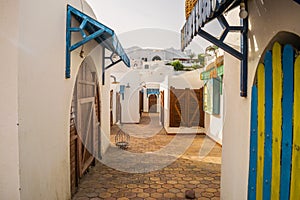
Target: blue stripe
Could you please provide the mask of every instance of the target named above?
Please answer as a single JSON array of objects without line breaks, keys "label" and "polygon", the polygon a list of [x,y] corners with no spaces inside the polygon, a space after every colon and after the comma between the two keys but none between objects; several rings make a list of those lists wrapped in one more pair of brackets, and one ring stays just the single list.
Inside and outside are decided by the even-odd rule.
[{"label": "blue stripe", "polygon": [[271,188],[272,166],[272,103],[273,105],[272,96],[272,55],[271,51],[267,51],[264,59],[265,71],[265,132],[264,161],[264,174],[263,195],[263,199],[265,200],[270,200]]},{"label": "blue stripe", "polygon": [[281,180],[280,185],[280,199],[285,200],[289,199],[290,183],[291,164],[292,148],[292,135],[293,129],[292,125],[293,121],[293,107],[294,91],[293,93],[294,78],[293,74],[294,68],[294,51],[291,45],[285,45],[283,52],[283,94],[282,107],[283,115],[282,122],[282,160],[280,180]]},{"label": "blue stripe", "polygon": [[70,65],[71,61],[70,58],[71,60],[70,56],[71,57],[70,53],[71,39],[71,34],[70,30],[71,26],[71,14],[70,10],[67,11],[66,28],[66,65],[65,74],[65,78],[70,78],[71,76]]},{"label": "blue stripe", "polygon": [[252,88],[252,92],[251,111],[251,124],[250,143],[250,160],[249,169],[248,188],[248,200],[255,200],[256,198],[256,189],[257,163],[257,125],[258,121],[257,116],[257,86],[254,85]]}]

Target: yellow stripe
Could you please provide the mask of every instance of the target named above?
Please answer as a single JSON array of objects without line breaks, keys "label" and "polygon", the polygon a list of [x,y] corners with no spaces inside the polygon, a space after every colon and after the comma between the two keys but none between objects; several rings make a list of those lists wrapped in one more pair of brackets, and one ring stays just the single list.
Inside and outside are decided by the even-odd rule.
[{"label": "yellow stripe", "polygon": [[300,86],[300,56],[298,56],[295,62],[294,77],[294,113],[293,128],[294,126],[293,135],[293,141],[292,162],[292,167],[291,180],[290,199],[293,200],[299,199],[299,195],[300,181],[299,177],[300,173]]},{"label": "yellow stripe", "polygon": [[256,181],[257,189],[256,198],[257,200],[261,200],[262,199],[263,189],[263,179],[264,159],[264,145],[265,117],[265,83],[264,66],[263,64],[259,64],[257,71],[257,76],[258,96],[258,144],[257,157],[258,155],[257,164],[257,177]]},{"label": "yellow stripe", "polygon": [[281,163],[280,165],[281,152],[282,126],[282,73],[281,50],[281,45],[276,42],[273,47],[272,53],[273,67],[273,96],[272,125],[272,131],[273,135],[272,146],[272,172],[271,195],[271,200],[278,200],[280,191],[280,169]]}]

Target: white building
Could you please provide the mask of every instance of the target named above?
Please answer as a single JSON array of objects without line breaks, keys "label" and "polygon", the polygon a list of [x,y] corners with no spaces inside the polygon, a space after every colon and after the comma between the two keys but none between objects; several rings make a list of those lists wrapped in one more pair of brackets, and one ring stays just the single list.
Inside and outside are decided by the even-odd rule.
[{"label": "white building", "polygon": [[[204,85],[200,78],[201,69],[190,71],[174,71],[173,66],[165,65],[164,61],[154,61],[150,62],[141,62],[136,66],[130,69],[126,69],[124,64],[120,64],[110,70],[111,75],[114,76],[111,81],[117,80],[118,84],[112,84],[111,89],[113,92],[114,107],[113,105],[113,122],[115,123],[119,120],[123,123],[139,123],[141,112],[156,112],[160,113],[160,121],[167,131],[167,132],[174,133],[180,131],[188,133],[205,132],[204,123],[201,129],[199,126],[185,127],[182,123],[180,128],[177,124],[175,127],[171,125],[170,118],[170,93],[171,89],[184,90],[188,88],[191,89],[201,89]],[[118,111],[117,105],[121,105],[121,119],[117,119]]]},{"label": "white building", "polygon": [[[297,85],[300,78],[298,74],[299,66],[299,59],[300,29],[298,25],[300,2],[296,0],[281,1],[268,1],[237,1],[235,5],[240,9],[240,15],[243,19],[242,30],[244,40],[238,45],[243,47],[242,51],[235,47],[242,55],[239,61],[237,54],[225,45],[224,41],[218,42],[202,30],[198,25],[194,26],[203,37],[212,41],[224,48],[224,86],[226,93],[224,100],[224,105],[226,116],[223,131],[221,186],[221,199],[239,200],[244,199],[297,199],[299,195],[299,152],[299,122],[298,118],[299,114],[299,99]],[[195,14],[201,12],[202,6],[194,8],[191,16],[183,30],[184,36],[183,48],[191,38],[192,19]],[[218,17],[222,22],[222,9],[208,16],[208,21]],[[207,19],[200,13],[202,24],[204,27]],[[229,5],[234,1],[226,0],[219,3]],[[239,19],[236,15],[234,19]]]},{"label": "white building", "polygon": [[224,106],[224,102],[226,91],[224,88],[223,78],[224,76],[224,67],[223,56],[219,56],[219,57],[212,60],[204,69],[199,78],[204,81],[204,92],[203,105],[206,116],[205,120],[206,134],[214,140],[220,144],[222,144],[223,129],[225,117],[226,115]]},{"label": "white building", "polygon": [[[178,58],[189,59],[189,57],[184,53],[179,50],[172,48],[165,49],[151,48],[144,48],[136,47],[132,47],[125,50],[129,57],[137,62],[141,61],[142,60],[148,62],[157,60],[168,61],[174,60],[174,58]],[[135,64],[133,61],[133,66],[134,68]]]},{"label": "white building", "polygon": [[[71,118],[75,117],[77,132],[77,142],[82,129],[90,126],[86,119],[79,121],[81,108],[81,114],[86,114],[92,117],[90,121],[95,130],[103,129],[98,136],[101,140],[92,154],[99,156],[104,153],[108,145],[106,138],[110,135],[109,114],[109,101],[110,81],[107,72],[103,71],[104,65],[103,48],[114,49],[110,39],[117,40],[110,28],[100,24],[86,15],[96,18],[90,6],[84,1],[55,1],[34,1],[0,1],[0,24],[1,28],[0,41],[0,49],[2,61],[0,76],[0,88],[2,96],[0,106],[0,199],[9,199],[13,200],[22,199],[71,199],[72,172],[70,169],[72,165],[72,148],[70,144],[73,140],[71,136],[72,126]],[[101,113],[92,108],[88,114],[83,106],[95,106],[95,96]],[[92,34],[91,25],[96,30],[104,29],[102,35],[99,31],[96,35],[103,38],[95,38],[87,35]],[[88,166],[91,162],[84,161],[84,166],[79,166],[81,175]],[[101,39],[110,38],[105,45],[101,44]],[[101,121],[101,128],[96,119],[96,114]],[[126,61],[126,55],[121,55],[118,48],[119,55]],[[84,95],[79,91],[87,91]],[[86,17],[87,21],[83,20],[82,16]],[[70,71],[68,66],[70,60]],[[78,28],[81,22],[82,27]]]}]

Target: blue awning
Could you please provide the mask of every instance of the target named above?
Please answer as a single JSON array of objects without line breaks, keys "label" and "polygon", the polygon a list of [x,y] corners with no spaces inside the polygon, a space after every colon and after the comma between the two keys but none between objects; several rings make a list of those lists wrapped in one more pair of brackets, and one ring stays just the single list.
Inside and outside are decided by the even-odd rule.
[{"label": "blue awning", "polygon": [[[76,49],[89,41],[94,40],[107,49],[120,57],[121,59],[112,64],[122,61],[130,68],[130,60],[126,54],[116,35],[113,30],[94,19],[69,5],[67,7],[67,17],[66,50],[66,78],[70,78],[70,52]],[[72,45],[71,44],[71,32],[80,32],[82,36],[82,40]],[[71,27],[71,21],[73,16],[80,25],[77,27]]]}]

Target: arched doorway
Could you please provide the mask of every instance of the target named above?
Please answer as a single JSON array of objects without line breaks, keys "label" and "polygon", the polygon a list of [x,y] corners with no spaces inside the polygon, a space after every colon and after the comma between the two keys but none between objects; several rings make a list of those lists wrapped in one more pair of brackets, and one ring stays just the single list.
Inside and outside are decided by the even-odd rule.
[{"label": "arched doorway", "polygon": [[143,110],[144,112],[144,94],[142,90],[140,91],[139,92],[139,111],[141,117]]},{"label": "arched doorway", "polygon": [[162,60],[161,57],[156,55],[156,57],[155,55],[152,59],[152,61],[161,61]]},{"label": "arched doorway", "polygon": [[[298,53],[300,37],[285,32],[279,34],[272,40],[267,48],[264,56],[258,66],[254,83],[252,88],[251,119],[250,156],[248,194],[248,199],[297,199],[300,185],[300,181],[298,176],[300,172],[300,153],[299,149],[300,143],[300,92],[299,88],[300,80],[300,56],[296,54]],[[294,43],[298,40],[298,44]]]},{"label": "arched doorway", "polygon": [[101,112],[100,105],[98,81],[95,67],[90,63],[83,61],[80,67],[75,83],[71,107],[70,122],[70,169],[71,189],[72,195],[76,192],[79,180],[90,166],[95,163],[95,157],[100,156],[100,110]]},{"label": "arched doorway", "polygon": [[149,102],[149,113],[156,113],[157,111],[157,96],[155,94],[151,94],[148,98]]}]

